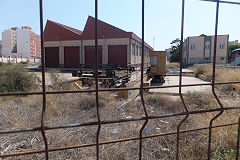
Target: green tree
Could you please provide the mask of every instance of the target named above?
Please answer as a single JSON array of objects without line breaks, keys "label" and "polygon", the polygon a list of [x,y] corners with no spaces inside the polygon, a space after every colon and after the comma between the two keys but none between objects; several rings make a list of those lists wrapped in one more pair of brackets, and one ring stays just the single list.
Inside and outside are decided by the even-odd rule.
[{"label": "green tree", "polygon": [[228,59],[230,60],[231,59],[230,54],[231,54],[233,50],[240,48],[240,44],[230,44],[228,47]]},{"label": "green tree", "polygon": [[174,40],[170,43],[171,45],[170,60],[170,62],[180,62],[180,38],[179,40],[178,38]]}]

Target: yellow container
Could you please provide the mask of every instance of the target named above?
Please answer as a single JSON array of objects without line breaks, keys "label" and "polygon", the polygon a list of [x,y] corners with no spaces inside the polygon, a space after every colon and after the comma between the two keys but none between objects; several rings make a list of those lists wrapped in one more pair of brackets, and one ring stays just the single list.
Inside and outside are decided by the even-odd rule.
[{"label": "yellow container", "polygon": [[166,72],[166,51],[150,51],[149,54],[151,62],[150,63],[150,75],[153,76],[162,76],[162,79],[164,74],[165,76]]}]

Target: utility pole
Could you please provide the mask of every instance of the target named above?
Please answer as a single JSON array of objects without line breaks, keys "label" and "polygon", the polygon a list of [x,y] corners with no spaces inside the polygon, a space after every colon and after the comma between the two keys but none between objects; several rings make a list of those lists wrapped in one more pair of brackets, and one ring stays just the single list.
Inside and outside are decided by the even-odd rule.
[{"label": "utility pole", "polygon": [[153,37],[153,51],[155,47],[155,37]]}]

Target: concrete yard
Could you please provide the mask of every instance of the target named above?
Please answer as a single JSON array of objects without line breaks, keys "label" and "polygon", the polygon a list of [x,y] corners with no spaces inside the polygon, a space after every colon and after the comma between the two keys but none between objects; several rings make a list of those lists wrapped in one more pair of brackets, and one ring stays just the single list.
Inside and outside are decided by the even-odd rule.
[{"label": "concrete yard", "polygon": [[[194,77],[182,77],[182,83],[183,85],[190,84],[196,84],[209,83]],[[196,86],[192,87],[182,87],[182,93],[186,93],[188,91],[204,91],[208,90],[209,91],[211,90],[211,86]],[[163,86],[178,85],[179,85],[179,77],[177,76],[168,76],[166,77],[165,78],[165,83],[161,85]],[[168,88],[152,89],[148,92],[156,92],[173,93],[177,93],[179,92],[179,88],[177,87],[173,88]],[[162,84],[154,84],[154,86],[157,86]]]},{"label": "concrete yard", "polygon": [[[183,85],[192,84],[201,84],[210,83],[197,78],[189,76],[183,76],[182,79],[182,83]],[[179,83],[179,77],[177,76],[168,76],[166,77],[165,78],[165,83],[163,84],[152,84],[152,86],[165,86],[178,85]],[[203,92],[208,90],[209,91],[211,90],[211,86],[209,85],[207,86],[200,86],[186,87],[182,87],[182,93],[186,93],[188,91],[203,91]],[[154,89],[150,89],[149,92],[164,93],[176,94],[179,92],[179,88],[177,87],[173,87],[175,88],[164,88]],[[72,77],[72,74],[70,73],[59,73],[59,76],[65,80],[66,81],[71,81],[79,79],[78,77]],[[135,72],[131,77],[131,81],[136,80],[134,79],[139,79],[141,74],[139,73],[141,72]],[[46,73],[46,85],[51,85],[51,81],[50,74],[48,73]],[[35,72],[35,73],[41,80],[41,72]]]}]

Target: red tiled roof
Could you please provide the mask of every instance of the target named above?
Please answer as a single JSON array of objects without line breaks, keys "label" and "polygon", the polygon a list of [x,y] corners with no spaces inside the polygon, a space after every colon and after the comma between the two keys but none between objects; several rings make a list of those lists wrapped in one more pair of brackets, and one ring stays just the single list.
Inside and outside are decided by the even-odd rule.
[{"label": "red tiled roof", "polygon": [[[57,22],[51,21],[52,22],[63,27],[64,28],[65,28],[71,31],[80,35],[83,33],[82,31],[68,26],[58,23]],[[48,21],[50,21],[49,19]]]},{"label": "red tiled roof", "polygon": [[[95,39],[95,18],[90,16],[88,18],[85,26],[83,32],[74,28],[65,25],[52,21],[48,20],[44,31],[44,40],[46,41],[67,40],[74,40],[85,39],[89,40],[91,39]],[[100,20],[98,20],[98,38],[101,39],[122,38],[132,38],[140,43],[143,41],[137,35],[132,32],[127,32],[114,26]],[[149,49],[153,49],[152,47],[145,42],[145,46],[149,48]]]},{"label": "red tiled roof", "polygon": [[[114,26],[100,20],[98,20],[98,37],[99,39],[106,38],[130,38],[134,39],[140,43],[143,41],[137,36],[137,35],[132,32],[127,32]],[[89,15],[87,22],[83,31],[82,38],[85,39],[94,39],[95,37],[95,18],[90,16]],[[149,49],[153,49],[152,47],[145,42],[145,46],[149,48]]]},{"label": "red tiled roof", "polygon": [[81,38],[82,31],[78,30],[68,26],[52,21],[48,20],[47,21],[44,31],[44,41],[50,41],[67,40],[80,40]]},{"label": "red tiled roof", "polygon": [[[108,38],[125,38],[129,37],[129,33],[116,27],[106,23],[100,20],[98,20],[98,37],[99,39]],[[94,39],[95,37],[95,18],[89,16],[86,23],[85,27],[83,31],[83,39]]]}]

